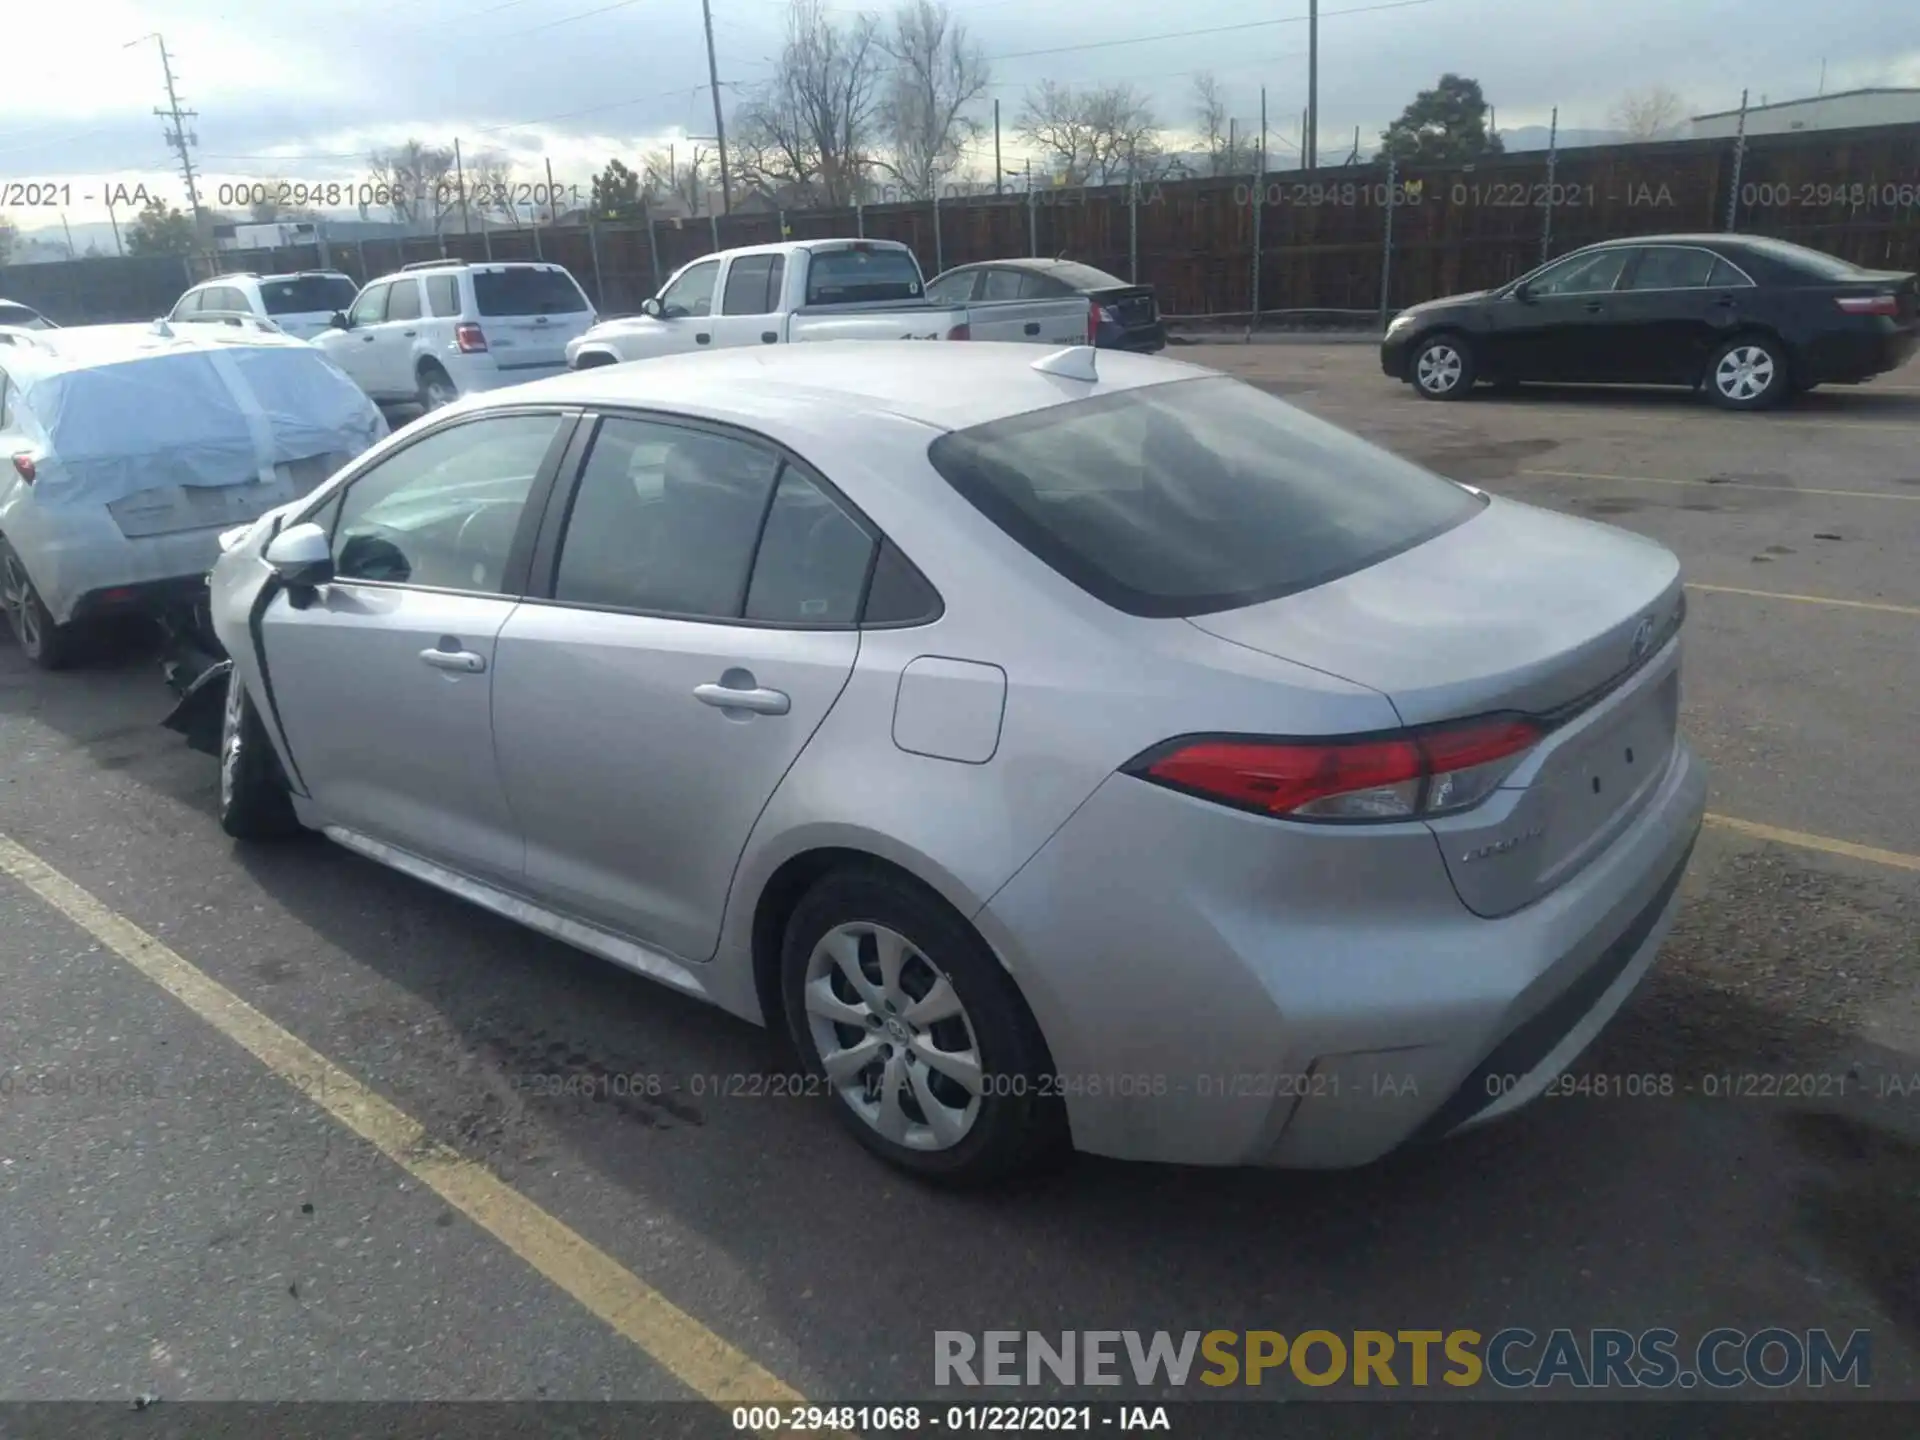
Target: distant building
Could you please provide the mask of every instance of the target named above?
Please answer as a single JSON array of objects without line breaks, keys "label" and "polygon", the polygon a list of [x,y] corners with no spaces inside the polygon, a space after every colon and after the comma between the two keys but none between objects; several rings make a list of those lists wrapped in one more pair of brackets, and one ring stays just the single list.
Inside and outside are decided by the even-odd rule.
[{"label": "distant building", "polygon": [[[1868,88],[1791,101],[1749,106],[1746,112],[1745,131],[1748,135],[1920,123],[1920,88]],[[1733,137],[1740,129],[1740,112],[1736,109],[1692,117],[1689,134],[1694,138]]]}]

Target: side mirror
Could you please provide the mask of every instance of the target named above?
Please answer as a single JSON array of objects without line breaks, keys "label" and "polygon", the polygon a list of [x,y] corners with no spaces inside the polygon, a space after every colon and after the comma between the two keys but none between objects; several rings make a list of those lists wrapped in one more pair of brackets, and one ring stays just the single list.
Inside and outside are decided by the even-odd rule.
[{"label": "side mirror", "polygon": [[1513,298],[1522,304],[1533,303],[1533,297],[1527,283],[1523,281],[1515,287],[1512,293]]},{"label": "side mirror", "polygon": [[659,300],[655,297],[649,297],[641,302],[640,310],[642,314],[651,318],[662,318],[663,308]]},{"label": "side mirror", "polygon": [[328,323],[330,328],[341,330],[346,330],[350,328],[350,320],[345,312],[337,311],[332,314]]},{"label": "side mirror", "polygon": [[326,531],[316,524],[309,522],[292,526],[273,538],[264,551],[264,559],[284,584],[293,587],[311,588],[328,582],[333,578],[334,570],[330,541]]}]

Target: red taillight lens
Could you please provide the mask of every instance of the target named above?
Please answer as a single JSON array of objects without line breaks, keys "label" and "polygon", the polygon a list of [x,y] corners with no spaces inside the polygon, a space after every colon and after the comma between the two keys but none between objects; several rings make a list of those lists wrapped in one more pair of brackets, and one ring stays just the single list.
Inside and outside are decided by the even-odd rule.
[{"label": "red taillight lens", "polygon": [[969,323],[962,323],[950,328],[945,338],[950,341],[966,341],[971,339]]},{"label": "red taillight lens", "polygon": [[28,484],[33,484],[37,472],[35,463],[31,456],[23,453],[17,453],[12,456],[13,467],[22,481]]},{"label": "red taillight lens", "polygon": [[1544,733],[1537,724],[1519,717],[1496,717],[1452,726],[1380,738],[1323,742],[1280,742],[1249,739],[1205,739],[1160,748],[1127,767],[1129,773],[1237,807],[1295,819],[1343,821],[1392,821],[1438,815],[1466,808],[1483,801]]},{"label": "red taillight lens", "polygon": [[485,352],[489,348],[481,326],[474,323],[462,323],[456,326],[455,337],[458,348],[462,353]]},{"label": "red taillight lens", "polygon": [[1897,297],[1891,294],[1871,296],[1843,296],[1835,298],[1839,308],[1849,314],[1897,317],[1899,313],[1899,303]]},{"label": "red taillight lens", "polygon": [[1090,303],[1087,318],[1086,343],[1090,346],[1096,344],[1101,311],[1099,307]]}]

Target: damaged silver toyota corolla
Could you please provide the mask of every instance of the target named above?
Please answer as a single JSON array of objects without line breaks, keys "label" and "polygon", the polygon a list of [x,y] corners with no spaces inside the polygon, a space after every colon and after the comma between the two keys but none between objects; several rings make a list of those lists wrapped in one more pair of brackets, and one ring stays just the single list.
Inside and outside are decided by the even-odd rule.
[{"label": "damaged silver toyota corolla", "polygon": [[951,1181],[1001,1175],[1066,1142],[1101,1155],[1207,1164],[1347,1166],[1493,1118],[1534,1098],[1600,1030],[1655,961],[1702,816],[1706,778],[1677,729],[1683,596],[1676,558],[1652,541],[1447,482],[1233,379],[1169,360],[1094,350],[869,342],[723,351],[599,369],[462,402],[388,440],[300,504],[231,538],[212,576],[212,622],[234,665],[220,705],[220,816],[227,831],[251,840],[309,827],[370,858],[791,1036],[813,1083],[865,1145],[894,1164]]}]

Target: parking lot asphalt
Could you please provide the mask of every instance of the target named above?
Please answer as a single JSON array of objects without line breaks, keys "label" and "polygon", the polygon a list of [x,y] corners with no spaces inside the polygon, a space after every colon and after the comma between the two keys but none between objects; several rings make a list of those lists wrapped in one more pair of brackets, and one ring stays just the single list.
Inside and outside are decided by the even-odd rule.
[{"label": "parking lot asphalt", "polygon": [[933,1192],[876,1166],[815,1101],[767,1097],[736,1081],[790,1066],[764,1033],[317,841],[238,849],[217,828],[214,766],[157,725],[170,704],[145,638],[130,634],[79,672],[42,676],[0,644],[0,1069],[1,1395],[12,1398],[714,1398],[777,1382],[822,1402],[933,1398],[935,1330],[1566,1328],[1871,1330],[1875,1395],[1920,1395],[1920,778],[1911,762],[1920,674],[1920,366],[1857,390],[1818,391],[1780,415],[1726,416],[1683,394],[1542,389],[1434,405],[1382,377],[1367,346],[1182,346],[1175,357],[1223,367],[1453,478],[1649,534],[1677,550],[1692,584],[1684,723],[1713,772],[1712,811],[1661,966],[1578,1068],[1620,1094],[1553,1097],[1490,1129],[1349,1174],[1193,1171],[1082,1160],[1003,1193]]}]

